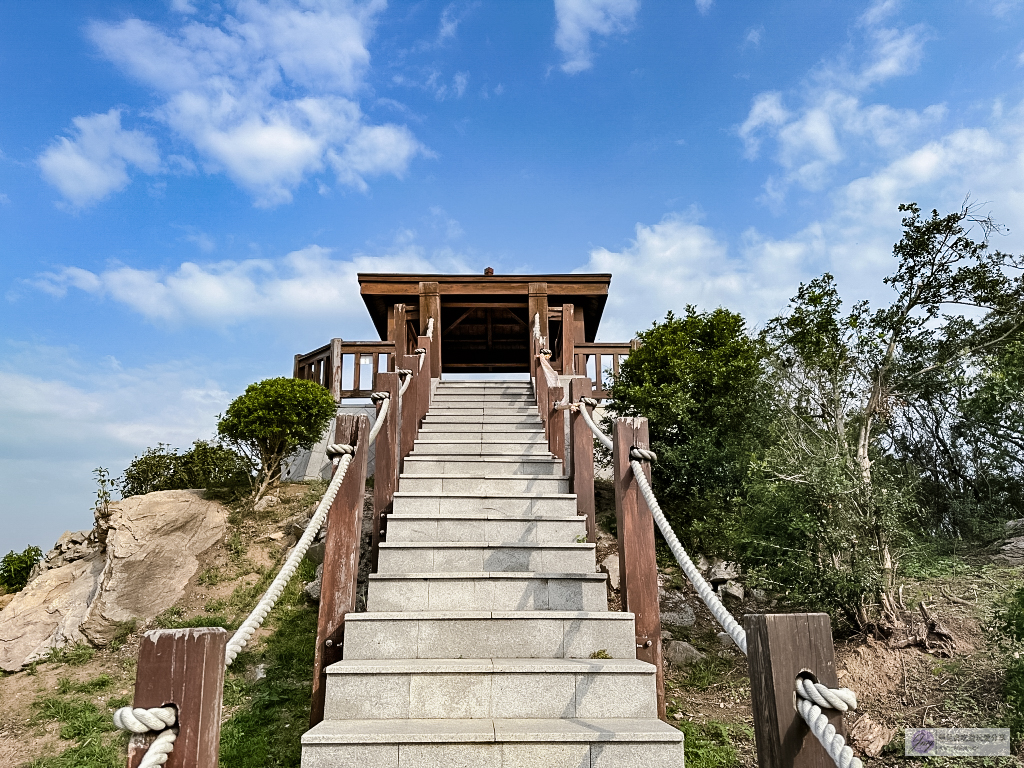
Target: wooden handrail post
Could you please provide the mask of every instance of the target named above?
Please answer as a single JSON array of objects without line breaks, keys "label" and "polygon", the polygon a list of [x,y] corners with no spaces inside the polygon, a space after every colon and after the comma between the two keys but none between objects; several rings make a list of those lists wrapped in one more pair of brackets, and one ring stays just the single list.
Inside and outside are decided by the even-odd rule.
[{"label": "wooden handrail post", "polygon": [[398,368],[412,371],[413,380],[409,385],[402,399],[401,407],[400,448],[401,467],[404,467],[404,460],[412,450],[418,433],[419,405],[420,390],[418,386],[419,370],[419,356],[415,355],[395,356],[398,363]]},{"label": "wooden handrail post", "polygon": [[537,358],[536,397],[540,414],[543,424],[546,438],[550,444],[549,416],[548,403],[548,386],[541,361],[543,356],[538,353]]},{"label": "wooden handrail post", "polygon": [[549,434],[549,450],[564,463],[565,454],[564,411],[558,410],[556,406],[564,397],[565,388],[548,386],[547,391]]},{"label": "wooden handrail post", "polygon": [[[597,539],[594,479],[594,437],[582,414],[578,411],[571,414],[570,425],[571,453],[572,459],[569,470],[570,474],[571,492],[576,494],[578,515],[585,517],[588,543],[596,543]],[[592,397],[592,382],[587,378],[575,378],[570,381],[570,402],[578,403],[581,397]]]},{"label": "wooden handrail post", "polygon": [[[744,626],[747,636],[752,709],[759,768],[834,768],[834,763],[795,708],[795,688],[797,675],[810,673],[814,680],[832,688],[838,687],[830,619],[826,613],[811,614],[749,614],[744,616]],[[836,731],[845,737],[842,713],[832,709],[823,709]]]},{"label": "wooden handrail post", "polygon": [[[374,501],[374,510],[372,530],[371,572],[377,572],[379,543],[386,539],[387,520],[392,511],[394,494],[397,488],[399,459],[398,454],[400,416],[399,411],[398,394],[400,386],[398,373],[393,372],[377,373],[377,391],[389,393],[388,414],[375,442]],[[377,409],[379,413],[382,404],[379,403]]]},{"label": "wooden handrail post", "polygon": [[[331,340],[331,352],[329,373],[330,377],[330,390],[332,395],[336,402],[340,402],[342,386],[343,340],[339,338],[335,338]],[[356,364],[357,370],[359,363],[358,358]]]},{"label": "wooden handrail post", "polygon": [[430,318],[434,318],[434,327],[432,343],[432,354],[430,372],[430,377],[436,379],[441,378],[441,307],[438,282],[420,282],[419,287],[420,292],[419,307],[419,335],[426,335],[427,327]]},{"label": "wooden handrail post", "polygon": [[417,401],[418,405],[417,416],[417,434],[426,415],[430,403],[432,343],[426,335],[417,337],[417,347],[427,350],[422,362],[422,369],[417,361],[416,373],[417,378],[412,386],[417,388],[418,394]]},{"label": "wooden handrail post", "polygon": [[336,497],[330,508],[326,523],[325,549],[313,676],[313,685],[310,720],[311,727],[322,721],[324,712],[326,677],[326,667],[343,658],[344,616],[355,609],[363,509],[367,468],[369,421],[365,415],[340,414],[336,418],[335,443],[355,446],[355,453]]},{"label": "wooden handrail post", "polygon": [[575,316],[575,309],[573,304],[562,304],[562,313],[561,353],[562,375],[575,375],[575,333],[576,329]]},{"label": "wooden handrail post", "polygon": [[[150,708],[174,705],[177,711],[179,733],[165,765],[170,768],[217,768],[218,764],[227,633],[221,628],[192,628],[173,630],[152,630],[145,633],[140,644],[133,707]],[[127,768],[137,768],[156,734],[132,735],[128,748]]]},{"label": "wooden handrail post", "polygon": [[[630,465],[629,453],[632,447],[649,448],[648,423],[646,418],[617,418],[614,426],[613,471],[620,568],[620,579],[623,610],[634,613],[637,650],[637,658],[655,665],[657,669],[658,712],[663,720],[666,716],[657,566],[655,551],[654,520],[640,490]],[[650,466],[645,464],[645,473],[650,481]]]}]

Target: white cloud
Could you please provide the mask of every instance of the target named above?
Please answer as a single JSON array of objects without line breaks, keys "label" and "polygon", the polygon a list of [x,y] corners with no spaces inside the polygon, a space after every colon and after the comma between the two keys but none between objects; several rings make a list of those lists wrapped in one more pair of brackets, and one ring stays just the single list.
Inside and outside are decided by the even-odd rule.
[{"label": "white cloud", "polygon": [[139,19],[91,25],[89,35],[104,55],[133,77],[157,91],[163,99],[154,116],[190,143],[205,160],[207,172],[224,172],[253,195],[258,206],[270,206],[290,201],[294,190],[308,177],[332,167],[340,182],[365,190],[367,178],[382,174],[401,175],[415,156],[426,151],[406,127],[391,124],[371,125],[355,100],[363,85],[370,57],[366,46],[385,1],[345,2],[338,0],[277,0],[265,3],[241,0],[215,24],[188,20],[177,29],[165,30]]},{"label": "white cloud", "polygon": [[562,70],[569,74],[575,74],[590,68],[592,64],[591,37],[596,34],[606,36],[627,31],[631,26],[640,7],[640,0],[555,0],[557,27],[554,42],[564,56]]},{"label": "white cloud", "polygon": [[749,46],[755,48],[760,47],[764,33],[763,27],[756,28],[749,28],[744,39],[744,46]]},{"label": "white cloud", "polygon": [[462,257],[443,251],[428,257],[410,241],[410,232],[390,256],[357,255],[345,260],[331,258],[330,250],[314,245],[293,252],[280,259],[253,259],[202,264],[187,261],[169,273],[116,264],[98,273],[71,266],[38,275],[30,284],[58,298],[72,288],[123,304],[151,321],[175,323],[184,322],[222,328],[252,321],[270,320],[291,323],[320,319],[336,322],[345,318],[362,319],[365,314],[356,279],[357,272],[470,272]]},{"label": "white cloud", "polygon": [[599,247],[591,251],[588,263],[577,272],[611,272],[613,277],[599,338],[610,341],[624,341],[663,317],[669,309],[679,312],[689,303],[707,310],[721,305],[742,312],[756,320],[762,320],[774,314],[784,303],[803,271],[803,249],[785,244],[765,246],[752,240],[741,255],[730,254],[730,248],[711,229],[696,222],[692,216],[670,215],[655,225],[637,224],[635,240],[618,252]]},{"label": "white cloud", "polygon": [[233,397],[209,373],[214,366],[179,359],[143,368],[125,369],[112,360],[89,363],[77,359],[65,349],[25,347],[0,362],[0,484],[5,490],[5,502],[0,509],[0,518],[6,547],[20,549],[31,543],[47,550],[63,530],[90,529],[96,486],[91,470],[102,465],[118,476],[134,456],[162,441],[184,449],[196,439],[209,438],[215,433],[215,418]]},{"label": "white cloud", "polygon": [[[774,158],[784,172],[768,177],[762,201],[774,209],[780,209],[792,183],[814,192],[824,189],[831,181],[835,169],[846,161],[864,162],[895,157],[941,122],[946,113],[945,106],[937,103],[922,110],[900,109],[884,104],[865,104],[864,95],[870,88],[895,77],[912,73],[919,66],[927,33],[922,26],[901,29],[882,25],[896,10],[895,0],[884,0],[871,5],[856,23],[862,50],[859,63],[853,63],[846,57],[830,61],[812,70],[793,96],[787,97],[776,90],[755,95],[748,115],[737,131],[748,159],[756,159],[766,139],[774,140]],[[786,101],[798,101],[799,106],[787,108]]]},{"label": "white cloud", "polygon": [[72,138],[60,137],[40,155],[37,161],[45,179],[57,188],[71,204],[80,207],[94,203],[114,192],[125,188],[130,182],[127,166],[132,165],[147,173],[156,173],[160,167],[160,158],[154,140],[141,131],[123,129],[121,125],[121,110],[111,109],[108,113],[73,118]]},{"label": "white cloud", "polygon": [[172,11],[184,14],[192,14],[197,12],[197,10],[190,0],[170,0],[170,6]]},{"label": "white cloud", "polygon": [[695,0],[695,5],[698,11],[702,15],[707,15],[710,11],[714,4],[715,0]]}]

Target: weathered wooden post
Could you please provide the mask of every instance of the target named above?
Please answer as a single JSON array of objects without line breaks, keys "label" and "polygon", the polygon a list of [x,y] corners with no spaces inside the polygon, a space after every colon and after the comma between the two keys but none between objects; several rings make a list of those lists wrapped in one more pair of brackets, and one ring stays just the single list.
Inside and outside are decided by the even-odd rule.
[{"label": "weathered wooden post", "polygon": [[430,339],[425,336],[419,336],[417,340],[417,348],[425,350],[421,366],[418,360],[416,368],[416,378],[412,386],[417,389],[417,434],[429,408],[431,383],[431,367],[432,344]]},{"label": "weathered wooden post", "polygon": [[429,319],[433,318],[434,323],[430,377],[438,380],[441,376],[441,306],[438,282],[419,282],[419,289],[420,293],[419,314],[420,335],[426,335]]},{"label": "weathered wooden post", "polygon": [[[629,454],[632,447],[649,448],[648,424],[646,418],[617,418],[614,429],[613,468],[620,568],[620,590],[624,610],[635,614],[636,651],[637,658],[655,665],[657,669],[657,680],[659,717],[666,718],[657,566],[655,551],[654,521],[633,474]],[[649,481],[651,468],[645,463],[644,470]]]},{"label": "weathered wooden post", "polygon": [[310,720],[311,727],[323,720],[327,666],[342,659],[345,615],[355,609],[358,568],[367,465],[369,421],[365,415],[338,414],[334,442],[355,446],[355,453],[336,497],[328,513],[317,636],[313,675],[313,687]]},{"label": "weathered wooden post", "polygon": [[[343,361],[343,340],[339,338],[332,338],[330,348],[330,362],[329,366],[330,384],[329,389],[336,402],[340,402],[341,398]],[[357,356],[356,365],[357,372],[360,364]]]},{"label": "weathered wooden post", "polygon": [[575,375],[575,333],[576,329],[574,304],[562,304],[562,313],[561,353],[560,357],[562,364],[561,375]]},{"label": "weathered wooden post", "polygon": [[538,352],[536,356],[537,363],[536,376],[536,397],[539,411],[545,431],[545,437],[550,444],[548,397],[548,390],[549,386],[545,372],[544,365],[546,361],[543,355]]},{"label": "weathered wooden post", "polygon": [[[374,512],[372,532],[371,571],[377,572],[379,543],[386,538],[387,519],[392,510],[394,494],[398,485],[399,447],[399,376],[396,372],[377,373],[377,391],[389,393],[388,412],[383,425],[375,441],[374,499]],[[378,414],[383,403],[377,403]]]},{"label": "weathered wooden post", "polygon": [[424,369],[424,375],[420,377],[419,364],[419,355],[408,355],[400,356],[396,355],[397,368],[412,371],[412,380],[401,399],[401,417],[400,457],[403,462],[413,448],[417,434],[420,409],[419,398],[421,394],[418,380],[426,378],[426,369]]},{"label": "weathered wooden post", "polygon": [[[179,732],[165,766],[169,768],[217,768],[218,763],[227,634],[222,628],[192,628],[173,630],[153,630],[145,633],[140,644],[133,705],[137,708],[154,708],[172,705],[176,706]],[[156,734],[133,735],[129,743],[127,768],[137,768]]]},{"label": "weathered wooden post", "polygon": [[[588,543],[597,543],[594,477],[594,437],[582,414],[577,411],[572,413],[570,423],[571,445],[572,443],[570,474],[571,491],[576,494],[578,515],[585,517]],[[587,378],[575,378],[570,381],[570,402],[578,403],[582,397],[592,397],[592,382]],[[580,408],[587,407],[580,403]]]},{"label": "weathered wooden post", "polygon": [[[834,762],[810,730],[796,709],[796,681],[798,676],[805,675],[831,688],[838,687],[830,619],[827,614],[745,614],[743,622],[747,637],[752,709],[759,768],[834,768]],[[833,709],[823,709],[836,731],[845,737],[842,713]]]},{"label": "weathered wooden post", "polygon": [[565,450],[564,419],[564,411],[558,409],[558,404],[564,398],[565,388],[560,386],[548,386],[547,391],[547,399],[549,411],[548,417],[549,423],[549,449],[557,458],[562,459],[564,464]]},{"label": "weathered wooden post", "polygon": [[388,339],[395,342],[395,352],[398,359],[407,354],[408,350],[408,335],[406,305],[402,303],[397,303],[388,308]]}]

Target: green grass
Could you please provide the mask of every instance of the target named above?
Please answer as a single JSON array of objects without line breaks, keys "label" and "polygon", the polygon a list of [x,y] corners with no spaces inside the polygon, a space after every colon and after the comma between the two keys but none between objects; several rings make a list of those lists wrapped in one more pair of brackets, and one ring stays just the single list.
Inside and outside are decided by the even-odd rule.
[{"label": "green grass", "polygon": [[113,684],[113,680],[108,674],[102,674],[92,680],[81,682],[76,682],[72,681],[68,678],[60,678],[58,682],[58,693],[63,694],[75,693],[88,694],[93,694],[110,688]]},{"label": "green grass", "polygon": [[[293,578],[265,624],[275,630],[258,650],[242,652],[229,671],[225,686],[225,706],[241,706],[222,727],[220,759],[221,768],[290,768],[299,766],[301,757],[301,735],[308,727],[312,682],[312,671],[318,611],[303,595],[301,578]],[[245,670],[257,664],[264,664],[266,677],[251,683]]]},{"label": "green grass", "polygon": [[737,736],[752,740],[753,730],[746,726],[711,721],[703,725],[683,720],[673,721],[677,728],[683,732],[686,764],[687,768],[728,768],[739,765],[739,757],[733,742]]},{"label": "green grass", "polygon": [[79,643],[61,648],[52,648],[46,661],[50,663],[61,664],[67,664],[73,666],[81,666],[91,661],[95,654],[95,649],[83,643]]},{"label": "green grass", "polygon": [[717,684],[722,682],[728,667],[727,663],[715,656],[707,656],[707,657],[691,665],[688,669],[687,675],[682,682],[684,686],[698,690],[705,690]]},{"label": "green grass", "polygon": [[64,677],[58,683],[58,694],[40,697],[33,703],[36,722],[56,721],[60,724],[59,737],[63,740],[76,742],[58,755],[43,757],[26,764],[24,768],[120,768],[124,765],[127,736],[116,731],[112,721],[113,708],[122,704],[121,700],[112,700],[101,706],[76,694],[94,694],[111,686],[114,681],[107,675],[102,675],[90,681],[75,683]]}]

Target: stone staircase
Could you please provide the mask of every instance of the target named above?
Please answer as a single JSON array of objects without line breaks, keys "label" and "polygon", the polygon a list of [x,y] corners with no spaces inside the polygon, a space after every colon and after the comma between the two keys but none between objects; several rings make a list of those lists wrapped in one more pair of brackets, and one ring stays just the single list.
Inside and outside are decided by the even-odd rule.
[{"label": "stone staircase", "polygon": [[607,611],[605,576],[596,572],[594,544],[585,543],[585,530],[560,462],[549,454],[529,382],[506,381],[440,382],[414,449],[406,460],[388,526],[387,543],[381,543],[378,572],[370,577],[367,612],[347,615],[343,660],[327,668],[325,720],[303,736],[303,768],[683,768],[682,733],[657,719],[655,667],[636,659],[633,615]]}]

